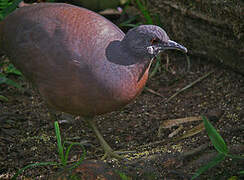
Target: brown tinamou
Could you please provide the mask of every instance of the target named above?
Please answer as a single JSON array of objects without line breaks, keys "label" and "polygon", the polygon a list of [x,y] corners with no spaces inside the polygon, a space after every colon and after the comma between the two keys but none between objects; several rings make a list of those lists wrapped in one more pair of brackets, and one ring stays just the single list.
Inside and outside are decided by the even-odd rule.
[{"label": "brown tinamou", "polygon": [[161,52],[167,49],[177,49],[186,53],[187,49],[181,45],[175,42],[170,40],[165,31],[159,27],[154,25],[141,25],[130,30],[125,34],[115,25],[103,17],[89,10],[71,5],[60,3],[40,3],[20,8],[5,18],[0,24],[0,48],[10,59],[17,68],[19,68],[26,78],[30,80],[38,89],[42,96],[49,105],[57,110],[75,115],[80,115],[86,120],[93,130],[100,142],[105,152],[105,155],[118,158],[120,157],[105,141],[93,121],[94,116],[117,110],[131,102],[134,98],[140,94],[148,78],[148,73],[152,60]]}]

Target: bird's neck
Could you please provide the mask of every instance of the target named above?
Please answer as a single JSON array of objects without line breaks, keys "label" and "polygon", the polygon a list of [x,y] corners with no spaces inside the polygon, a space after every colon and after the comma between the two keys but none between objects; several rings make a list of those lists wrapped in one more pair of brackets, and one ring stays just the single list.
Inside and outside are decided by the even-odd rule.
[{"label": "bird's neck", "polygon": [[122,58],[124,59],[128,59],[131,65],[128,67],[133,74],[135,78],[136,76],[138,83],[141,79],[145,74],[146,73],[148,73],[148,71],[151,65],[153,58],[151,58],[143,56],[138,56],[137,54],[133,54],[128,48],[121,45],[120,51],[124,52],[121,54],[125,54],[126,57]]},{"label": "bird's neck", "polygon": [[138,77],[137,81],[139,82],[144,75],[147,74],[148,76],[148,72],[150,68],[152,61],[153,60],[146,60],[148,61],[144,61],[144,63],[138,64],[138,67],[134,70],[137,71],[138,75]]}]

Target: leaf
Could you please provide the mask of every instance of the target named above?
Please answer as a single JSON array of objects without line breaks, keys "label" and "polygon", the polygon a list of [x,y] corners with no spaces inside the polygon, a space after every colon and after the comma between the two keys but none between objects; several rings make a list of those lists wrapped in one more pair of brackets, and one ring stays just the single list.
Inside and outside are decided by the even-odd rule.
[{"label": "leaf", "polygon": [[228,180],[238,180],[238,177],[236,176],[231,176],[233,177],[228,178]]},{"label": "leaf", "polygon": [[24,1],[22,0],[14,0],[13,2],[9,2],[7,7],[4,8],[1,12],[1,13],[3,16],[4,18],[6,16],[16,9],[21,1]]},{"label": "leaf", "polygon": [[244,175],[244,170],[239,172],[238,173],[238,174],[243,175]]},{"label": "leaf", "polygon": [[6,84],[17,88],[21,90],[22,90],[22,88],[19,84],[12,80],[6,77],[4,74],[0,73],[0,84]]},{"label": "leaf", "polygon": [[194,179],[200,175],[204,172],[218,164],[226,157],[225,154],[221,153],[219,153],[215,158],[206,165],[197,170],[197,171],[191,179],[193,180]]},{"label": "leaf", "polygon": [[118,171],[117,172],[119,175],[121,179],[122,180],[131,180],[132,178],[127,176],[125,173]]},{"label": "leaf", "polygon": [[205,116],[202,116],[202,117],[204,124],[206,130],[210,139],[216,150],[220,153],[222,153],[226,155],[228,152],[228,148],[224,140],[221,136],[216,130],[213,126],[208,120]]},{"label": "leaf", "polygon": [[7,2],[10,0],[1,0],[0,3],[0,9],[4,9],[11,3]]},{"label": "leaf", "polygon": [[0,101],[2,101],[7,102],[8,100],[8,98],[2,95],[0,95]]},{"label": "leaf", "polygon": [[12,74],[16,75],[21,76],[22,74],[19,70],[15,68],[13,64],[9,64],[4,70],[4,72],[6,72],[8,74]]}]

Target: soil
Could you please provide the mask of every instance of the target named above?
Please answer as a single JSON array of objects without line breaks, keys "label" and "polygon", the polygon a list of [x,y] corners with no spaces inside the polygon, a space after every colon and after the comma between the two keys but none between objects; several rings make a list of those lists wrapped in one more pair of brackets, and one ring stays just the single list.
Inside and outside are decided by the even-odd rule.
[{"label": "soil", "polygon": [[[60,123],[62,140],[84,143],[86,154],[84,164],[95,162],[113,171],[124,173],[133,179],[190,179],[196,170],[214,158],[217,154],[210,141],[205,130],[201,128],[200,132],[187,138],[183,138],[182,134],[189,134],[192,128],[197,127],[202,121],[189,122],[182,124],[183,128],[176,136],[183,139],[171,138],[167,136],[181,125],[163,130],[158,138],[158,127],[166,120],[204,115],[208,116],[211,122],[225,140],[231,152],[237,155],[244,154],[244,139],[243,135],[244,123],[244,80],[243,76],[221,66],[212,64],[205,60],[197,57],[190,57],[191,67],[188,72],[185,56],[177,52],[170,52],[169,56],[170,62],[166,66],[165,59],[166,55],[161,56],[163,64],[157,74],[148,80],[147,87],[162,95],[162,97],[153,94],[146,90],[131,103],[119,111],[96,117],[96,122],[104,137],[114,150],[135,151],[127,156],[127,161],[118,161],[114,159],[107,159],[104,164],[99,161],[91,161],[101,159],[103,152],[95,136],[80,117],[74,117],[57,111],[57,117]],[[24,87],[24,92],[1,83],[1,94],[8,98],[7,102],[0,102],[0,179],[9,179],[19,169],[29,164],[38,162],[59,161],[57,146],[54,128],[45,103],[34,88],[30,86],[23,77],[10,77]],[[227,157],[224,161],[202,175],[199,179],[226,179],[237,175],[239,171],[243,170],[244,164],[243,160],[237,160]],[[55,166],[43,166],[27,169],[19,176],[23,179],[49,179],[53,177],[57,177],[56,173],[61,170]],[[174,98],[167,102],[168,98],[173,94],[213,70],[209,76],[179,94]],[[71,149],[69,162],[77,161],[84,154],[79,146]],[[114,176],[106,179],[118,179]],[[3,56],[0,61],[7,59]]]}]

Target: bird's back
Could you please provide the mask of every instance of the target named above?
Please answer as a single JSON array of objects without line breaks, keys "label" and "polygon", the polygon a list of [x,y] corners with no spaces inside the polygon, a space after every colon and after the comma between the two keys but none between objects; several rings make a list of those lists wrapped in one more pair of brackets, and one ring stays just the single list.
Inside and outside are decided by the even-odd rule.
[{"label": "bird's back", "polygon": [[[89,10],[66,4],[58,3],[42,3],[20,8],[8,16],[1,24],[1,39],[2,49],[7,52],[11,56],[16,56],[26,51],[30,54],[32,58],[35,51],[40,51],[39,53],[50,55],[54,53],[54,51],[62,50],[62,52],[56,52],[55,56],[59,54],[65,55],[63,54],[72,52],[74,54],[69,54],[69,57],[76,56],[84,56],[81,58],[90,60],[93,55],[100,52],[96,52],[100,48],[107,45],[114,40],[120,40],[124,37],[124,33],[119,28],[103,17]],[[12,58],[21,70],[24,63],[21,58]],[[17,62],[21,59],[21,63]],[[67,50],[64,53],[63,50]],[[28,69],[24,70],[28,72]]]}]

